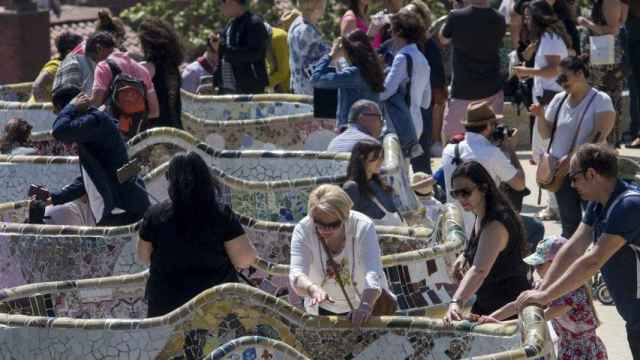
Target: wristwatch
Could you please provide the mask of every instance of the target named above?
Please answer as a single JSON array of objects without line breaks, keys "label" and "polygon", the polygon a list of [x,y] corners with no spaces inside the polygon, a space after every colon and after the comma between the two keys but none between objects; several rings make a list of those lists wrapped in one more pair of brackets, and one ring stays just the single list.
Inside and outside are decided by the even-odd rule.
[{"label": "wristwatch", "polygon": [[449,305],[454,304],[461,305],[461,301],[458,299],[452,299],[449,303]]}]

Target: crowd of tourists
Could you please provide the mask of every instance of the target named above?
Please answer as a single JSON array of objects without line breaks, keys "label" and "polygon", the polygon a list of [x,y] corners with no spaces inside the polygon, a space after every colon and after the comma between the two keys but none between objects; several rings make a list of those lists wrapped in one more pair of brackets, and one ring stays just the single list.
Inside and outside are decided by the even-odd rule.
[{"label": "crowd of tourists", "polygon": [[[312,96],[317,117],[335,118],[336,135],[326,150],[351,153],[345,184],[318,186],[309,196],[307,216],[296,225],[291,241],[290,284],[310,314],[347,316],[359,327],[371,316],[393,313],[395,302],[384,273],[375,225],[413,226],[400,211],[391,187],[380,173],[386,155],[382,138],[394,133],[411,168],[412,189],[425,209],[425,222],[435,223],[444,203],[456,204],[462,212],[467,243],[452,268],[458,284],[443,322],[468,319],[467,307],[480,323],[508,320],[527,304],[543,305],[559,339],[559,359],[607,359],[607,351],[595,331],[600,324],[587,283],[600,270],[624,321],[633,358],[640,359],[640,232],[633,220],[640,212],[640,188],[619,178],[617,146],[640,149],[640,3],[626,0],[594,0],[589,16],[572,0],[505,0],[499,12],[486,0],[447,1],[448,15],[437,20],[423,1],[384,0],[384,10],[371,14],[369,0],[348,0],[334,39],[325,38],[318,25],[326,10],[325,0],[299,0],[278,24],[267,24],[247,0],[221,0],[220,11],[229,20],[222,31],[209,34],[200,56],[187,63],[177,32],[166,20],[145,17],[137,30],[143,54],[130,53],[124,48],[125,28],[121,21],[101,11],[95,32],[85,39],[68,32],[56,39],[58,54],[45,65],[33,85],[32,102],[52,101],[57,117],[51,128],[54,139],[76,148],[82,173],[73,183],[34,203],[44,209],[40,221],[52,224],[118,226],[141,221],[138,259],[151,267],[148,284],[149,316],[166,315],[208,287],[239,280],[236,270],[252,265],[258,256],[231,207],[222,204],[220,186],[196,152],[173,156],[167,173],[169,200],[152,206],[142,181],[135,173],[123,180],[118,172],[129,163],[125,141],[142,130],[160,126],[181,128],[181,89],[195,94],[230,94],[291,93]],[[503,124],[504,99],[524,104],[530,115],[532,162],[537,166],[536,181],[548,194],[549,202],[537,218],[521,215],[523,198],[530,194],[516,149],[519,132]],[[2,152],[14,155],[35,154],[29,142],[31,126],[20,118],[6,124]],[[630,89],[631,128],[622,130],[624,80]],[[545,234],[541,221],[556,218],[562,223],[562,234]],[[508,31],[513,49],[506,75],[501,54]],[[432,170],[431,156],[442,157],[442,167]]]}]

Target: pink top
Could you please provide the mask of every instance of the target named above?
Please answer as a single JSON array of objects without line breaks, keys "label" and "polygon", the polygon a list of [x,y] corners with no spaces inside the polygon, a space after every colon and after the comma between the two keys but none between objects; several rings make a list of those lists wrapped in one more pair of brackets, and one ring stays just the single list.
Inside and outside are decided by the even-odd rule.
[{"label": "pink top", "polygon": [[[108,57],[117,64],[122,72],[142,81],[145,84],[148,94],[154,94],[155,90],[150,73],[146,68],[125,54],[119,51],[115,51]],[[105,61],[101,61],[95,68],[93,90],[100,90],[107,91],[113,78],[109,65]]]},{"label": "pink top", "polygon": [[84,40],[74,48],[71,52],[71,54],[78,55],[85,55],[85,52],[86,40]]}]

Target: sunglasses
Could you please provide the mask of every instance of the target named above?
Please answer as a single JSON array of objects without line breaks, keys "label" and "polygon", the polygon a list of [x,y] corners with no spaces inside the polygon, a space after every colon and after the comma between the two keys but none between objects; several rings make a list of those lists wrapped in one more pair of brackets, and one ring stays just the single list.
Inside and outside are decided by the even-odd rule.
[{"label": "sunglasses", "polygon": [[561,86],[567,83],[568,81],[568,75],[565,73],[561,73],[557,78],[556,82]]},{"label": "sunglasses", "polygon": [[450,196],[454,199],[469,198],[477,187],[474,187],[466,189],[468,188],[456,189],[449,192]]},{"label": "sunglasses", "polygon": [[334,231],[338,229],[342,224],[342,220],[337,220],[333,222],[329,223],[325,223],[317,220],[318,219],[313,219],[313,221],[317,230]]},{"label": "sunglasses", "polygon": [[581,174],[585,174],[587,172],[584,170],[577,170],[579,171],[571,172],[567,175],[571,183],[573,183],[576,181],[576,177]]}]

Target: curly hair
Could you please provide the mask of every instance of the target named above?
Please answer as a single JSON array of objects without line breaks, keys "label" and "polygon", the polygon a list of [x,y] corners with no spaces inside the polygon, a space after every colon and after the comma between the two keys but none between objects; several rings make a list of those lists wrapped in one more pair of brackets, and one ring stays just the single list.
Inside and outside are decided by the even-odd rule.
[{"label": "curly hair", "polygon": [[351,63],[359,69],[362,75],[365,80],[375,92],[380,92],[384,91],[384,73],[382,68],[378,62],[375,52],[366,33],[360,30],[354,30],[345,37],[342,38],[342,45]]},{"label": "curly hair", "polygon": [[426,31],[423,21],[417,14],[404,8],[403,9],[391,17],[391,30],[399,35],[398,36],[404,39],[409,43],[418,43],[424,38]]},{"label": "curly hair", "polygon": [[156,17],[147,17],[141,24],[138,31],[138,35],[140,40],[145,57],[149,61],[155,63],[167,63],[172,65],[179,66],[182,62],[184,57],[182,48],[179,37],[172,25],[166,21]]},{"label": "curly hair", "polygon": [[126,29],[124,24],[121,20],[117,18],[113,18],[109,12],[105,10],[101,10],[98,14],[98,19],[96,25],[95,32],[99,32],[103,31],[112,34],[118,43],[124,42],[126,35]]}]

